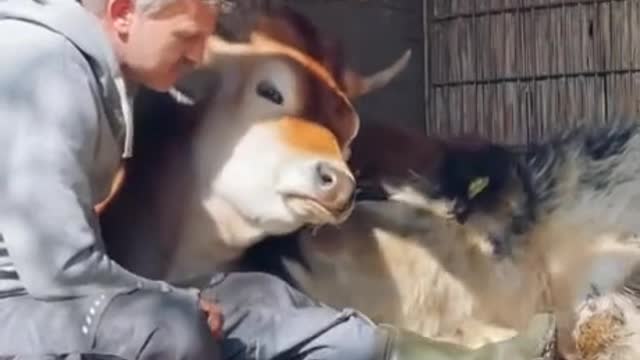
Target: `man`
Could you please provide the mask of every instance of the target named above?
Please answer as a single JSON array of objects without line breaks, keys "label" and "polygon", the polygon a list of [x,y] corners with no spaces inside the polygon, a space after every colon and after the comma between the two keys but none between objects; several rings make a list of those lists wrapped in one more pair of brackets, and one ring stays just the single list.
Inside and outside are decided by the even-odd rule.
[{"label": "man", "polygon": [[[81,3],[73,0],[0,0],[0,135],[0,338],[0,357],[9,355],[63,358],[93,353],[92,358],[155,359],[283,359],[288,358],[340,360],[429,359],[536,359],[551,336],[553,321],[542,316],[526,335],[473,352],[430,341],[391,327],[378,327],[350,311],[339,312],[317,304],[271,276],[253,274],[232,274],[213,279],[207,292],[216,294],[220,307],[194,289],[182,289],[131,274],[107,257],[92,206],[106,196],[120,159],[131,155],[131,131],[130,90],[140,85],[165,92],[185,71],[197,65],[202,55],[206,36],[213,31],[218,11],[210,0],[85,0]],[[220,329],[224,318],[224,339],[220,339]]]}]

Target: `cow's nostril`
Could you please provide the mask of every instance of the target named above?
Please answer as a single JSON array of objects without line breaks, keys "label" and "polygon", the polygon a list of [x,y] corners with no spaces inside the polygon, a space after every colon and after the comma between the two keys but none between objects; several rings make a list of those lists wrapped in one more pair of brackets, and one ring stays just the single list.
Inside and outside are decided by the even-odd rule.
[{"label": "cow's nostril", "polygon": [[322,187],[331,187],[335,185],[337,179],[336,178],[335,170],[329,165],[325,163],[321,162],[317,166],[316,170]]},{"label": "cow's nostril", "polygon": [[347,208],[355,194],[355,183],[350,173],[346,170],[330,162],[320,161],[314,165],[313,172],[314,182],[314,197],[320,203],[333,211],[340,212]]}]

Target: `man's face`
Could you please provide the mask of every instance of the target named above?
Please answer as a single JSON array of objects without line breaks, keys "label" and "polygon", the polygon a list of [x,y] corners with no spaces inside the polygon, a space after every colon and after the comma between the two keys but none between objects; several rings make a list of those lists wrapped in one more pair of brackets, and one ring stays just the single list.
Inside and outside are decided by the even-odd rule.
[{"label": "man's face", "polygon": [[[119,37],[122,44],[121,51],[125,74],[133,80],[155,90],[164,91],[171,87],[183,73],[199,63],[202,59],[207,37],[212,34],[215,28],[217,17],[217,10],[199,0],[177,0],[157,12],[147,13],[131,10],[127,16],[127,20],[120,25]],[[129,3],[133,4],[132,0],[115,0]]]}]

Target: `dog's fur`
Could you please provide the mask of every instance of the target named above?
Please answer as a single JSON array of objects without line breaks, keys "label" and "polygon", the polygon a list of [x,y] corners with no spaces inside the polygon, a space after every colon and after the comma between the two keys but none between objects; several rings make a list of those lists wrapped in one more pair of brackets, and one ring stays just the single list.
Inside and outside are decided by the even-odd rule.
[{"label": "dog's fur", "polygon": [[[455,202],[455,214],[440,214],[446,217],[456,216],[460,222],[491,235],[505,247],[505,251],[512,251],[518,238],[529,238],[532,233],[539,233],[545,227],[557,228],[588,227],[587,233],[596,234],[612,232],[640,233],[640,222],[636,221],[640,213],[640,123],[618,119],[606,126],[584,126],[560,135],[548,141],[515,150],[494,144],[486,147],[483,152],[469,151],[456,152],[447,150],[450,158],[435,176],[427,175],[424,180],[444,189],[435,202]],[[489,185],[478,195],[470,200],[467,193],[470,183],[480,177],[488,177]],[[434,206],[434,210],[442,206]]]},{"label": "dog's fur", "polygon": [[[453,172],[443,172],[437,183],[448,183],[455,177],[463,186],[443,195],[463,209],[454,215],[464,224],[487,235],[495,241],[498,256],[518,256],[516,252],[525,252],[533,246],[544,244],[545,249],[564,248],[546,257],[549,269],[553,274],[561,274],[572,263],[592,251],[590,272],[582,271],[565,277],[566,288],[580,282],[578,276],[588,279],[601,294],[589,301],[596,314],[581,310],[576,313],[579,325],[590,319],[599,323],[603,313],[616,314],[617,322],[608,322],[612,332],[620,336],[609,339],[608,347],[602,347],[598,356],[593,355],[593,346],[578,346],[592,359],[627,359],[640,357],[638,294],[620,290],[638,284],[640,272],[629,272],[640,264],[637,243],[620,245],[613,253],[603,251],[601,240],[604,234],[640,234],[640,125],[633,119],[614,119],[606,125],[581,127],[555,137],[548,141],[526,147],[519,152],[495,147],[503,156],[498,158],[486,157],[479,162],[491,163],[502,160],[500,173],[489,175],[489,183],[499,180],[498,186],[488,189],[485,195],[471,199],[461,190],[480,174],[476,172],[457,177]],[[582,344],[589,333],[590,325],[575,328],[578,345]],[[585,300],[584,289],[574,295],[573,305]],[[454,168],[463,166],[465,160],[449,165]]]},{"label": "dog's fur", "polygon": [[[560,160],[551,161],[553,152],[560,151],[560,142],[540,149],[542,156],[536,158],[528,149],[503,147],[481,142],[472,147],[462,143],[403,134],[391,128],[372,129],[364,125],[355,141],[350,165],[368,190],[375,189],[368,182],[377,183],[382,194],[373,201],[359,202],[349,220],[339,227],[322,228],[315,233],[302,232],[296,240],[272,240],[252,249],[251,258],[270,256],[286,247],[282,267],[269,269],[286,275],[294,284],[331,305],[356,307],[376,320],[407,327],[428,336],[451,340],[473,347],[510,337],[537,312],[552,311],[558,315],[560,347],[566,357],[582,353],[589,359],[630,359],[640,354],[635,333],[640,327],[631,289],[637,289],[637,276],[631,272],[640,262],[640,242],[632,232],[617,232],[605,226],[595,233],[592,227],[569,226],[564,223],[553,224],[544,231],[530,220],[539,218],[535,208],[528,207],[518,212],[524,219],[519,240],[504,245],[496,233],[489,235],[485,228],[470,225],[483,209],[499,209],[504,212],[526,201],[529,187],[537,183],[551,184],[557,181],[541,172],[532,185],[515,186],[512,176],[521,176],[514,164],[520,155],[531,164],[541,164],[540,169],[561,169]],[[478,176],[489,176],[490,182],[473,200],[471,211],[467,225],[458,224],[443,209],[455,211],[453,190],[466,197],[469,183]],[[616,154],[616,146],[608,147],[586,139],[584,148],[578,151],[562,150],[561,159],[576,159],[577,154],[591,154],[591,162],[579,183],[594,183],[586,174],[602,174],[604,154]],[[376,157],[374,148],[366,144],[385,135],[396,140],[385,144],[389,153],[406,154],[403,158]],[[576,196],[565,184],[554,191],[566,201]],[[617,140],[635,126],[621,124],[612,133]],[[563,144],[579,144],[582,132],[576,132]],[[505,190],[519,194],[516,200],[502,198]],[[449,184],[432,181],[446,175]],[[624,335],[609,337],[609,331]],[[578,166],[569,169],[577,174]]]}]

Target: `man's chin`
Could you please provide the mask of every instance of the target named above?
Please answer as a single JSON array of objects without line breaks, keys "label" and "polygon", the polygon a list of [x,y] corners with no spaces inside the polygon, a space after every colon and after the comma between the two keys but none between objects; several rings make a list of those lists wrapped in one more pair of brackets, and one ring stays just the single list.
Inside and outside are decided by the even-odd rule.
[{"label": "man's chin", "polygon": [[167,92],[171,90],[177,79],[173,78],[169,79],[166,79],[149,81],[145,83],[144,82],[144,86],[148,88],[157,92]]},{"label": "man's chin", "polygon": [[140,77],[138,82],[147,88],[157,92],[166,92],[170,90],[177,82],[179,78],[178,74],[174,72],[166,72],[161,74],[152,74],[148,73]]}]

